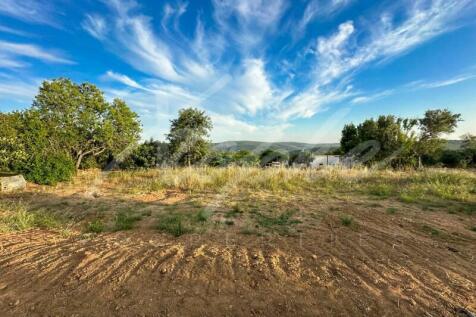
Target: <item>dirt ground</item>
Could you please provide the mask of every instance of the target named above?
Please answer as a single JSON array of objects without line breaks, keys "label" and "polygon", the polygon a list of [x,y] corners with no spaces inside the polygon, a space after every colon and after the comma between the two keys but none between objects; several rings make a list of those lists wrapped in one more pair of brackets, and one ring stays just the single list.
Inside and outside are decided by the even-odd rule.
[{"label": "dirt ground", "polygon": [[[275,234],[244,234],[230,228],[187,234],[177,237],[157,231],[150,218],[142,219],[133,230],[92,235],[76,234],[65,236],[53,231],[36,229],[0,234],[0,316],[427,316],[469,316],[464,312],[476,312],[476,233],[467,228],[475,224],[475,215],[463,215],[442,210],[423,211],[420,207],[387,200],[370,201],[359,197],[318,198],[310,196],[291,202],[303,210],[298,230],[290,236]],[[90,197],[83,193],[52,193],[81,209],[80,199],[109,202],[107,195]],[[38,203],[52,198],[31,190],[20,194],[3,196],[2,199],[17,199]],[[160,207],[152,195],[137,198],[149,210]],[[161,204],[174,204],[188,195],[161,197]],[[355,222],[350,226],[344,225],[338,215],[343,212],[352,216]]]}]

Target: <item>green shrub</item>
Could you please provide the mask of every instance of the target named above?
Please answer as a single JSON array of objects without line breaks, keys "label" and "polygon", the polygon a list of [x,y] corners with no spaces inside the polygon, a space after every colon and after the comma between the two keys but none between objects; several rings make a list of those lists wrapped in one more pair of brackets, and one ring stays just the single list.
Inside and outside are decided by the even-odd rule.
[{"label": "green shrub", "polygon": [[55,185],[59,182],[70,181],[75,172],[75,166],[73,161],[69,155],[59,153],[43,156],[35,156],[26,168],[25,176],[28,180],[38,184],[51,185]]},{"label": "green shrub", "polygon": [[165,215],[159,219],[158,230],[168,233],[176,237],[180,236],[187,233],[193,232],[193,229],[185,218],[185,216],[180,214],[173,214],[169,215]]},{"label": "green shrub", "polygon": [[117,231],[127,230],[131,230],[133,227],[135,222],[136,222],[142,219],[143,218],[139,215],[135,215],[129,212],[121,211],[116,214],[116,216],[114,230]]},{"label": "green shrub", "polygon": [[353,223],[353,218],[351,216],[345,215],[340,218],[341,222],[342,225],[347,226],[351,226]]},{"label": "green shrub", "polygon": [[104,231],[104,224],[102,220],[98,219],[95,220],[91,222],[89,222],[86,228],[87,233],[88,232],[95,233],[100,233]]}]

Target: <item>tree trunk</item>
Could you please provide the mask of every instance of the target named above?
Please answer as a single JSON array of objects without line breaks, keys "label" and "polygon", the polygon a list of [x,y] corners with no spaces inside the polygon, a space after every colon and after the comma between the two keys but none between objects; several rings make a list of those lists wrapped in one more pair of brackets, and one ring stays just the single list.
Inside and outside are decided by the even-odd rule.
[{"label": "tree trunk", "polygon": [[418,156],[418,168],[421,169],[423,168],[422,160],[421,156]]},{"label": "tree trunk", "polygon": [[79,154],[76,162],[76,170],[79,170],[81,162],[84,156],[84,154]]}]

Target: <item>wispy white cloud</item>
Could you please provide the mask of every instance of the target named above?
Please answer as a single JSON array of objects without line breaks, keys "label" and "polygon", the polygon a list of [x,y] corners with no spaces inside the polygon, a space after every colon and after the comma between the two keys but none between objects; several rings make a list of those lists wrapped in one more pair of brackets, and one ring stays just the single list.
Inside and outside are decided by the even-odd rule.
[{"label": "wispy white cloud", "polygon": [[464,9],[472,4],[471,0],[436,0],[432,1],[416,1],[406,8],[405,18],[400,22],[395,22],[390,11],[381,15],[379,22],[372,25],[369,37],[359,41],[358,37],[351,37],[356,34],[354,25],[351,21],[341,24],[338,31],[328,38],[322,37],[318,39],[318,51],[319,75],[324,82],[328,82],[338,78],[348,72],[358,69],[371,62],[393,58],[441,34],[452,30],[459,25],[454,24],[460,15],[464,13]]},{"label": "wispy white cloud", "polygon": [[455,77],[443,80],[437,81],[425,81],[421,80],[412,82],[407,85],[408,88],[415,89],[432,89],[437,88],[454,85],[462,82],[470,80],[476,78],[476,74],[462,74],[464,75],[459,75]]},{"label": "wispy white cloud", "polygon": [[303,35],[302,34],[310,23],[319,18],[325,19],[329,18],[353,2],[353,0],[330,0],[326,1],[312,0],[307,3],[307,4],[302,15],[297,24],[297,28],[293,32]]},{"label": "wispy white cloud", "polygon": [[105,19],[105,18],[100,15],[96,14],[86,14],[85,18],[81,24],[82,28],[88,32],[89,34],[98,39],[102,39],[106,36],[107,32],[107,23]]},{"label": "wispy white cloud", "polygon": [[114,71],[107,71],[103,78],[107,79],[111,79],[119,82],[127,86],[138,89],[145,89],[145,87],[141,85],[126,75],[113,72]]},{"label": "wispy white cloud", "polygon": [[[37,78],[34,78],[26,80],[13,76],[5,74],[1,74],[0,79],[0,104],[7,102],[11,103],[12,100],[19,104],[19,105],[27,107],[31,104],[31,101],[34,97],[38,90],[41,80]],[[3,110],[0,106],[0,110]]]},{"label": "wispy white cloud", "polygon": [[27,65],[22,58],[30,58],[39,60],[44,62],[64,64],[74,64],[74,62],[68,59],[61,54],[56,52],[46,50],[40,47],[33,44],[25,44],[15,43],[4,41],[0,41],[0,55],[2,58],[1,64],[5,67],[9,67],[14,68],[19,67],[23,67]]},{"label": "wispy white cloud", "polygon": [[288,123],[266,124],[268,125],[253,124],[236,118],[234,115],[227,114],[210,113],[214,128],[211,137],[217,142],[236,140],[252,140],[266,142],[288,141],[288,130],[293,126]]},{"label": "wispy white cloud", "polygon": [[53,18],[55,10],[53,5],[53,1],[24,0],[19,1],[17,0],[2,0],[0,3],[0,15],[6,15],[29,23],[44,24],[57,27],[58,25],[57,21]]},{"label": "wispy white cloud", "polygon": [[360,95],[354,98],[350,101],[354,104],[362,104],[378,100],[379,99],[392,95],[396,91],[392,89],[388,89],[383,91],[365,95]]},{"label": "wispy white cloud", "polygon": [[12,28],[2,25],[0,25],[0,33],[7,33],[19,36],[27,37],[31,36],[31,34],[23,31]]},{"label": "wispy white cloud", "polygon": [[163,8],[163,15],[161,21],[161,25],[163,29],[167,30],[168,26],[170,22],[172,23],[175,30],[177,32],[179,28],[179,24],[181,16],[187,11],[188,3],[184,2],[178,2],[175,6],[168,3],[165,4]]},{"label": "wispy white cloud", "polygon": [[278,24],[287,8],[287,3],[283,0],[268,1],[264,0],[243,0],[239,1],[229,0],[213,0],[214,12],[215,19],[223,32],[243,49],[246,51],[257,49],[262,49],[261,45],[268,34],[276,31]]},{"label": "wispy white cloud", "polygon": [[278,113],[277,117],[284,120],[295,118],[309,118],[313,116],[318,112],[324,110],[326,106],[335,103],[340,102],[356,95],[352,90],[352,86],[342,87],[344,88],[338,87],[326,90],[327,89],[317,86],[312,86],[312,87],[296,94],[287,100],[284,104],[283,109]]}]

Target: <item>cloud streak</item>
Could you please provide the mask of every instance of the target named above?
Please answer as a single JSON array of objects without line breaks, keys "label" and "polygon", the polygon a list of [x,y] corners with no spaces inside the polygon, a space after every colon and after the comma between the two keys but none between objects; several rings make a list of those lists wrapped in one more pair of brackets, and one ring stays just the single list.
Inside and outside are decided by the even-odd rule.
[{"label": "cloud streak", "polygon": [[23,59],[28,58],[39,60],[43,62],[49,63],[66,64],[74,64],[74,62],[62,56],[62,54],[46,50],[36,45],[32,44],[25,44],[15,43],[4,41],[0,41],[0,57],[2,57],[2,61],[0,61],[0,65],[6,68],[15,68],[24,67],[28,65]]}]

